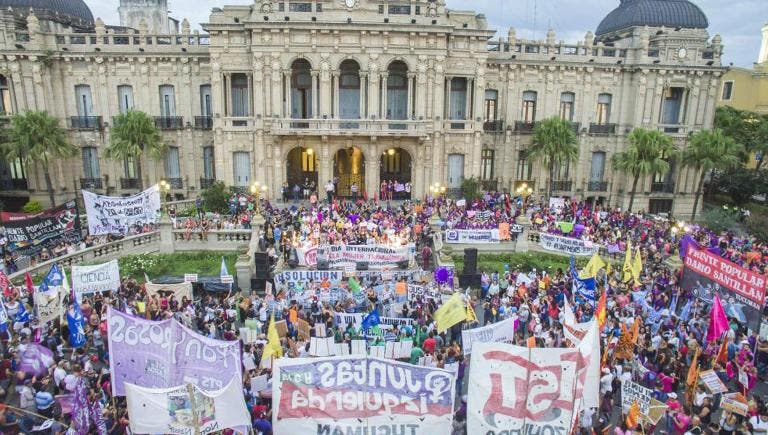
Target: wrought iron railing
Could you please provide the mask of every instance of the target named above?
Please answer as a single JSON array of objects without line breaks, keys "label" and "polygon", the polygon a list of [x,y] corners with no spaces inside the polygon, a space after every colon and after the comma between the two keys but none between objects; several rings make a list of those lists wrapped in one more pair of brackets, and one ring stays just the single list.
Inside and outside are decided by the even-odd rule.
[{"label": "wrought iron railing", "polygon": [[102,128],[102,116],[71,116],[70,119],[70,125],[71,129],[78,130],[98,130]]},{"label": "wrought iron railing", "polygon": [[213,125],[213,118],[210,116],[195,116],[195,128],[201,130],[211,130]]},{"label": "wrought iron railing", "polygon": [[665,193],[669,194],[674,193],[675,186],[674,182],[655,182],[651,184],[651,193]]},{"label": "wrought iron railing", "polygon": [[515,131],[521,133],[526,134],[530,134],[532,133],[534,129],[536,124],[535,122],[517,121],[515,123]]},{"label": "wrought iron railing", "polygon": [[184,127],[183,122],[183,117],[179,116],[161,116],[159,117],[155,117],[155,123],[156,127],[160,129],[167,130],[181,129]]},{"label": "wrought iron railing", "polygon": [[562,180],[558,181],[551,181],[551,190],[554,191],[571,191],[572,187],[572,181],[568,180]]},{"label": "wrought iron railing", "polygon": [[120,182],[121,189],[138,189],[139,187],[139,182],[138,178],[122,178],[121,177]]},{"label": "wrought iron railing", "polygon": [[608,182],[606,181],[590,181],[588,184],[587,190],[589,191],[596,192],[604,192],[608,190]]},{"label": "wrought iron railing", "polygon": [[88,189],[92,190],[97,189],[103,189],[103,182],[102,178],[80,178],[80,184],[82,189]]},{"label": "wrought iron railing", "polygon": [[589,132],[591,134],[615,134],[617,125],[613,123],[597,124],[599,123],[590,123]]}]

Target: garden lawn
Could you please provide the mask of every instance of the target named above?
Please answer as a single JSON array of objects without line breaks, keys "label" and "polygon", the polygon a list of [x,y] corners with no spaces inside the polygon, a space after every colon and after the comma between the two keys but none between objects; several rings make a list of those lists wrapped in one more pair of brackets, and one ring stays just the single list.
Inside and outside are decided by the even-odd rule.
[{"label": "garden lawn", "polygon": [[[550,273],[555,273],[559,268],[562,272],[567,273],[569,266],[569,257],[560,255],[535,252],[531,251],[526,253],[478,254],[478,261],[477,268],[478,272],[486,271],[489,272],[496,271],[503,272],[506,264],[513,270],[517,270],[527,272],[535,268],[538,271],[544,270]],[[452,258],[455,264],[457,271],[462,272],[464,264],[464,259],[463,255],[454,255]],[[589,257],[579,257],[575,259],[578,270],[582,268],[589,262]],[[608,261],[604,257],[603,261]]]},{"label": "garden lawn", "polygon": [[200,276],[219,276],[222,256],[224,256],[229,274],[234,276],[237,253],[202,252],[197,253],[151,254],[130,255],[119,258],[119,263],[121,276],[130,276],[140,282],[144,282],[144,273],[151,279],[167,276],[183,277],[185,273],[196,273]]}]

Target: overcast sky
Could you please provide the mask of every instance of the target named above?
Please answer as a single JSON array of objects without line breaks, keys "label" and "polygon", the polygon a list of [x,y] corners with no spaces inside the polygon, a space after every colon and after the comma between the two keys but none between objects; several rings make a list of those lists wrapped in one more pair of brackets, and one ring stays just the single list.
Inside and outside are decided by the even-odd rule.
[{"label": "overcast sky", "polygon": [[[505,36],[509,26],[516,27],[518,37],[529,39],[534,36],[542,40],[549,27],[557,32],[557,39],[572,43],[582,39],[587,30],[594,31],[602,18],[619,4],[619,0],[448,0],[448,7],[454,9],[470,9],[487,16],[491,27],[499,31],[496,36]],[[761,41],[761,28],[768,18],[768,0],[691,0],[702,9],[709,19],[710,24],[709,31],[711,35],[718,33],[722,35],[725,47],[724,60],[726,65],[730,62],[737,66],[751,67],[758,55]],[[207,20],[211,8],[228,4],[252,4],[254,0],[169,0],[171,15],[177,19],[188,18],[193,27]],[[117,9],[120,0],[84,0],[92,9],[94,16],[100,17],[108,24],[119,24]]]}]

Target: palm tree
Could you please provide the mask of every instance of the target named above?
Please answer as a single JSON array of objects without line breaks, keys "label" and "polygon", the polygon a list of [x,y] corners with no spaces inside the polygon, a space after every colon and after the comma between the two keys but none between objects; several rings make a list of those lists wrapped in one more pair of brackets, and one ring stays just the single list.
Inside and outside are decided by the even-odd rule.
[{"label": "palm tree", "polygon": [[733,138],[726,136],[721,129],[702,130],[692,135],[688,147],[681,152],[681,161],[683,166],[693,168],[700,176],[696,189],[691,220],[694,220],[706,175],[714,169],[725,170],[739,166],[746,160],[745,148],[742,144],[738,144]]},{"label": "palm tree", "polygon": [[167,147],[154,123],[153,119],[144,112],[131,110],[114,118],[109,145],[106,150],[107,157],[120,161],[131,158],[135,159],[136,165],[136,175],[138,179],[138,189],[143,189],[141,158],[142,152],[147,152],[152,159],[158,160],[165,154]]},{"label": "palm tree", "polygon": [[614,169],[628,173],[633,177],[628,213],[632,211],[638,183],[640,177],[653,176],[665,173],[669,170],[669,164],[667,160],[674,157],[675,149],[670,136],[658,131],[639,128],[635,128],[628,136],[629,145],[625,151],[613,155],[612,162]]},{"label": "palm tree", "polygon": [[526,155],[533,161],[539,161],[548,168],[550,180],[547,190],[548,197],[551,197],[554,169],[565,163],[576,161],[578,156],[577,138],[571,123],[558,117],[551,117],[538,122],[534,128],[532,141]]},{"label": "palm tree", "polygon": [[77,152],[77,148],[68,140],[66,132],[59,124],[59,120],[43,111],[28,111],[12,116],[10,126],[6,131],[5,141],[0,145],[0,153],[6,159],[10,161],[21,159],[25,165],[40,164],[42,167],[51,205],[55,207],[54,189],[50,174],[50,164],[51,160],[73,157]]}]

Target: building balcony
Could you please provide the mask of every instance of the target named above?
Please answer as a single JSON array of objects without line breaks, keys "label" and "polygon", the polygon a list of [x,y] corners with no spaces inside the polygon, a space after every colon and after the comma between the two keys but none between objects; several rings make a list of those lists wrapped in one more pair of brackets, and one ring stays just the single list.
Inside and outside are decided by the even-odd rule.
[{"label": "building balcony", "polygon": [[522,134],[531,134],[533,131],[535,127],[536,123],[534,122],[520,121],[516,121],[515,124],[515,131]]},{"label": "building balcony", "polygon": [[317,119],[278,119],[271,122],[271,133],[277,135],[326,135],[330,134],[345,135],[399,136],[424,136],[430,132],[429,121],[397,120],[371,120]]},{"label": "building balcony", "polygon": [[665,183],[667,182],[655,182],[651,184],[651,193],[659,193],[670,194],[674,193],[675,187],[675,183],[673,182]]},{"label": "building balcony", "polygon": [[121,178],[120,181],[120,186],[122,190],[138,189],[139,187],[139,180],[136,178]]},{"label": "building balcony", "polygon": [[499,133],[503,132],[504,126],[504,121],[500,120],[494,120],[492,121],[488,121],[484,122],[483,126],[483,130],[488,133]]},{"label": "building balcony", "polygon": [[590,181],[587,186],[587,190],[591,192],[606,192],[608,189],[608,182],[606,181]]},{"label": "building balcony", "polygon": [[0,179],[0,188],[6,191],[11,191],[9,190],[17,191],[21,191],[28,190],[28,183],[26,179]]},{"label": "building balcony", "polygon": [[570,192],[572,189],[572,181],[568,180],[562,180],[560,181],[551,181],[551,191]]},{"label": "building balcony", "polygon": [[92,190],[103,189],[103,183],[102,178],[80,178],[81,189]]},{"label": "building balcony", "polygon": [[481,183],[482,189],[489,192],[493,192],[498,191],[498,181],[496,180],[482,180]]},{"label": "building balcony", "polygon": [[210,116],[195,116],[195,128],[199,130],[211,130],[213,126],[213,118]]},{"label": "building balcony", "polygon": [[102,116],[71,116],[70,119],[70,128],[74,130],[100,130],[102,127]]},{"label": "building balcony", "polygon": [[165,178],[164,180],[170,185],[171,189],[183,189],[183,179],[181,178]]},{"label": "building balcony", "polygon": [[162,130],[176,130],[184,128],[183,117],[179,116],[162,116],[158,117],[155,117],[155,126]]},{"label": "building balcony", "polygon": [[210,188],[216,182],[216,178],[202,178],[201,176],[200,181],[200,189],[202,190]]},{"label": "building balcony", "polygon": [[601,134],[606,135],[611,134],[615,134],[617,125],[613,123],[607,123],[603,124],[595,123],[590,123],[589,130],[589,134]]},{"label": "building balcony", "polygon": [[577,122],[570,122],[571,128],[577,136],[580,133],[581,123]]}]

